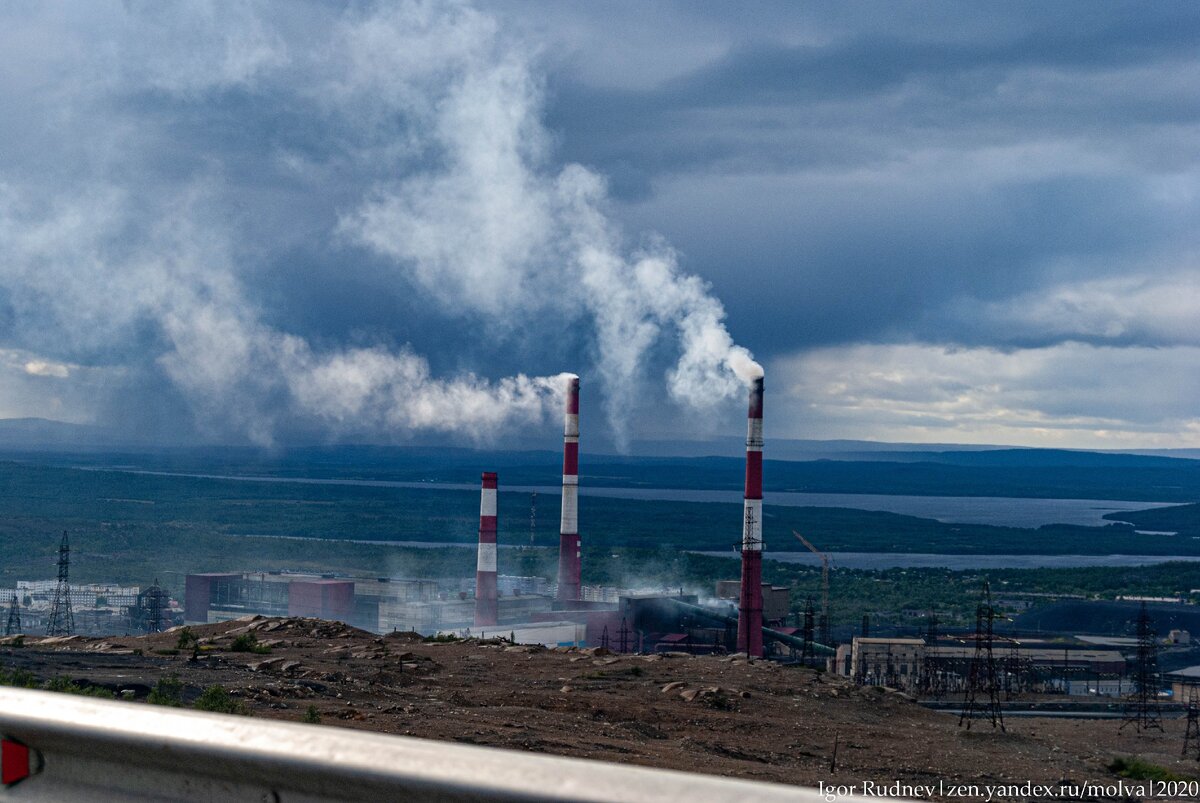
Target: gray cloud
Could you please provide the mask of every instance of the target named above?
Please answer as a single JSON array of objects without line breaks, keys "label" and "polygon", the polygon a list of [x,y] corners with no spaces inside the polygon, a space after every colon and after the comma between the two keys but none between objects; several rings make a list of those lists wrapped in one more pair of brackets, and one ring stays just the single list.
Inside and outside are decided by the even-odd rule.
[{"label": "gray cloud", "polygon": [[[653,377],[652,356],[676,402],[705,409],[738,394],[740,376],[756,367],[723,327],[724,310],[702,281],[681,271],[669,246],[653,242],[631,250],[607,216],[604,181],[580,166],[554,162],[541,120],[541,79],[530,69],[528,44],[504,35],[493,18],[462,4],[411,3],[347,10],[310,6],[299,25],[274,4],[243,5],[227,15],[219,4],[196,2],[167,7],[140,4],[59,14],[54,8],[10,9],[9,41],[23,46],[38,38],[77,44],[35,64],[41,80],[0,87],[29,117],[2,132],[29,160],[0,164],[1,344],[30,353],[30,366],[80,362],[111,376],[114,399],[97,399],[93,411],[122,409],[115,396],[181,402],[207,436],[269,442],[296,425],[376,438],[427,430],[476,439],[540,422],[558,405],[561,377],[497,373],[498,346],[549,339],[527,324],[574,325],[587,335],[506,359],[543,368],[547,352],[593,368],[610,409],[611,430],[620,439],[637,384]],[[450,340],[466,346],[458,363],[439,375],[420,349]],[[292,287],[300,277],[338,287],[351,312]],[[409,320],[389,321],[389,312],[418,309]],[[368,319],[354,326],[361,294]],[[473,327],[470,340],[446,332]]]},{"label": "gray cloud", "polygon": [[588,403],[604,400],[613,437],[706,434],[737,419],[734,334],[768,361],[776,431],[790,435],[1076,444],[1195,443],[1200,431],[1186,378],[1194,372],[1200,165],[1200,12],[1193,4],[919,4],[761,3],[745,9],[680,2],[610,5],[543,3],[357,5],[188,3],[5,6],[0,16],[0,369],[6,377],[0,415],[50,414],[223,439],[331,436],[390,440],[433,428],[471,439],[543,430],[558,370],[583,368]]}]

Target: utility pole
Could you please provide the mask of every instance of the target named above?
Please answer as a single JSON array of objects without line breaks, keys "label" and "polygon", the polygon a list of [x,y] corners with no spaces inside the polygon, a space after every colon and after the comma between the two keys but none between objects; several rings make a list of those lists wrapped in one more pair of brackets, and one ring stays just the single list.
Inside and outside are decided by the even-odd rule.
[{"label": "utility pole", "polygon": [[934,658],[933,649],[938,636],[937,629],[939,622],[934,611],[930,609],[927,619],[918,688],[920,692],[935,697],[940,697],[941,692],[937,664]]},{"label": "utility pole", "polygon": [[530,547],[533,547],[535,543],[536,523],[536,504],[537,494],[536,491],[531,493],[530,512]]},{"label": "utility pole", "polygon": [[71,605],[69,583],[69,566],[70,550],[67,532],[64,531],[59,550],[57,582],[47,626],[47,636],[68,636],[74,634],[74,619]]}]

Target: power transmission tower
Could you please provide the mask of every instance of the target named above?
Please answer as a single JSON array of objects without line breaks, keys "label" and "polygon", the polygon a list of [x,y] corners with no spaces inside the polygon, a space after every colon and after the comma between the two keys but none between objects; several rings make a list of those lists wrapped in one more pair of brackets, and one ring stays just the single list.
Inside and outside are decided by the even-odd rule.
[{"label": "power transmission tower", "polygon": [[1189,754],[1190,747],[1196,761],[1200,761],[1200,699],[1197,694],[1197,687],[1189,684],[1186,708],[1187,721],[1181,755],[1186,758]]},{"label": "power transmission tower", "polygon": [[608,629],[607,625],[604,625],[600,639],[600,644],[599,646],[605,649],[609,649],[609,638]]},{"label": "power transmission tower", "polygon": [[629,643],[630,631],[627,624],[627,619],[623,616],[620,629],[618,630],[619,646],[619,652],[624,653],[629,653]]},{"label": "power transmission tower", "polygon": [[[969,731],[975,718],[989,718],[993,728],[999,727],[1002,732],[1006,730],[1000,705],[996,660],[993,651],[993,630],[995,614],[990,595],[990,584],[985,582],[982,598],[976,612],[975,651],[969,667],[966,695],[959,722],[960,728],[964,723]],[[986,703],[980,700],[986,694]]]},{"label": "power transmission tower", "polygon": [[9,610],[7,623],[5,631],[6,636],[12,635],[20,633],[22,629],[19,604],[17,595],[14,593],[11,600]]},{"label": "power transmission tower", "polygon": [[65,636],[74,634],[74,619],[71,605],[69,583],[69,561],[70,551],[67,533],[64,531],[59,550],[57,583],[53,599],[46,632],[50,636]]},{"label": "power transmission tower", "polygon": [[1138,644],[1135,663],[1133,692],[1126,700],[1121,730],[1131,723],[1137,732],[1154,729],[1163,732],[1157,698],[1159,684],[1158,661],[1158,646],[1151,618],[1143,601],[1136,623]]},{"label": "power transmission tower", "polygon": [[163,628],[163,612],[169,597],[166,590],[161,587],[156,579],[153,585],[141,593],[138,600],[137,612],[140,619],[140,629],[147,633],[154,633],[161,632]]},{"label": "power transmission tower", "polygon": [[814,607],[813,600],[810,596],[806,601],[806,606],[804,611],[802,635],[803,639],[803,645],[801,659],[805,662],[811,661],[815,656],[815,652],[813,647],[814,629]]}]

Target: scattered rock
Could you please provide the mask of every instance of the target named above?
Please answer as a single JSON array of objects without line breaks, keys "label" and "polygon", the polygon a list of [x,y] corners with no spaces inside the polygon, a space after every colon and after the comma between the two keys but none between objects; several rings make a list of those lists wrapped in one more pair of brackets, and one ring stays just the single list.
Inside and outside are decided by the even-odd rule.
[{"label": "scattered rock", "polygon": [[265,671],[276,668],[281,667],[285,660],[284,658],[272,658],[255,662],[246,665],[253,672]]}]

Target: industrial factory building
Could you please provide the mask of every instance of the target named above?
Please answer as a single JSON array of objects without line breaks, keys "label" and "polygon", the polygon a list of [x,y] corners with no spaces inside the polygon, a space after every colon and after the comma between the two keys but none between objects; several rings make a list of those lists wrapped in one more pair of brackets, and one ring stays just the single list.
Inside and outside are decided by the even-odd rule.
[{"label": "industrial factory building", "polygon": [[[935,673],[949,690],[959,687],[965,680],[977,650],[969,635],[950,643],[946,640],[931,644],[920,638],[853,638],[852,643],[838,646],[832,669],[838,673],[870,685],[887,685],[900,688],[915,688],[922,673]],[[1098,649],[1085,644],[1056,644],[1033,640],[1012,641],[999,639],[993,643],[993,656],[1001,673],[1018,674],[1047,689],[1084,694],[1106,693],[1103,689],[1119,690],[1126,668],[1126,659],[1118,650]]]},{"label": "industrial factory building", "polygon": [[[410,631],[432,633],[444,628],[473,625],[475,602],[464,592],[447,592],[437,581],[425,579],[359,578],[286,572],[256,572],[252,573],[208,573],[187,575],[185,583],[185,622],[191,624],[218,622],[251,614],[311,617],[340,621],[374,632]],[[499,617],[501,622],[527,621],[533,612],[550,611],[549,598],[516,594],[499,598]],[[515,589],[527,584],[529,578],[505,578],[505,586]]]},{"label": "industrial factory building", "polygon": [[[772,626],[783,625],[790,612],[790,599],[791,591],[789,587],[774,586],[768,583],[762,583],[762,617],[765,624]],[[740,600],[741,586],[741,580],[723,580],[716,583],[716,598],[736,604]]]}]

